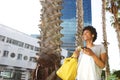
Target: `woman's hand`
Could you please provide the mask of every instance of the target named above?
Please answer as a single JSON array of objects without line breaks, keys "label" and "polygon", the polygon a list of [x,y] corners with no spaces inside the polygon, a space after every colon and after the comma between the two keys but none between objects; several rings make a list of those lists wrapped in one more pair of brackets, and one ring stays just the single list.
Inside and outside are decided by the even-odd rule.
[{"label": "woman's hand", "polygon": [[74,53],[77,58],[79,55],[79,51],[77,50],[75,50]]},{"label": "woman's hand", "polygon": [[81,48],[82,47],[78,46],[73,53],[73,56],[72,57],[78,58],[81,50]]},{"label": "woman's hand", "polygon": [[81,50],[83,51],[83,53],[88,55],[92,57],[97,65],[102,69],[105,67],[105,63],[107,59],[107,57],[106,53],[101,53],[100,58],[97,56],[95,54],[90,48],[85,48]]},{"label": "woman's hand", "polygon": [[94,52],[89,48],[85,48],[81,50],[84,51],[82,52],[88,55],[91,56],[95,55],[94,54]]}]

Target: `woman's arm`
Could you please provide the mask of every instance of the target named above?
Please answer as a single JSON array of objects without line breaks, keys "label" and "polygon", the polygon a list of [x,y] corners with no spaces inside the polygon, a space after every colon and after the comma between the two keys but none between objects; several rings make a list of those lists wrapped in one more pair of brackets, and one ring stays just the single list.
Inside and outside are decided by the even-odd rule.
[{"label": "woman's arm", "polygon": [[91,49],[87,48],[83,50],[84,53],[92,57],[94,60],[96,64],[97,65],[101,68],[104,68],[106,63],[107,57],[106,53],[102,53],[101,52],[100,57],[96,56],[95,54]]},{"label": "woman's arm", "polygon": [[105,67],[106,63],[107,57],[106,53],[101,53],[100,58],[95,55],[96,54],[92,55],[92,57],[97,65],[101,68],[103,69]]}]

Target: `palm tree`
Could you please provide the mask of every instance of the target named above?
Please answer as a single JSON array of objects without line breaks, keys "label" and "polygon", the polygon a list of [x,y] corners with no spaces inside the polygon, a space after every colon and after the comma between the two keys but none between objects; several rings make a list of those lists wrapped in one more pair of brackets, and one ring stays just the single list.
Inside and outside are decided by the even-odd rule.
[{"label": "palm tree", "polygon": [[[60,25],[62,22],[62,20],[60,20],[61,15],[62,16],[61,12],[62,6],[62,2],[64,1],[60,0],[40,0],[40,2],[42,6],[41,13],[42,11],[41,15],[40,26],[39,24],[40,32],[39,43],[40,47],[40,51],[38,55],[39,57],[37,61],[38,61],[37,66],[35,72],[35,75],[36,73],[37,72],[37,80],[56,80],[55,76],[56,76],[55,72],[59,67],[60,63],[61,47],[62,41],[59,39],[63,36],[60,32],[62,28]],[[34,79],[36,76],[36,75],[35,76],[34,74]]]},{"label": "palm tree", "polygon": [[49,54],[49,52],[58,54],[59,55],[61,51],[60,46],[62,43],[60,39],[63,35],[60,33],[60,31],[62,28],[60,25],[62,21],[61,19],[60,21],[60,17],[62,16],[61,12],[62,6],[61,7],[62,1],[63,0],[42,0],[42,2],[41,0],[42,8],[41,12],[42,10],[41,19],[40,23],[41,21],[40,28],[40,54],[45,53]]},{"label": "palm tree", "polygon": [[[107,39],[106,26],[106,8],[105,10],[106,6],[106,0],[102,0],[102,21],[103,35],[103,40],[104,42],[103,43],[105,47],[107,55],[108,57],[108,44]],[[107,78],[110,74],[109,63],[107,59],[106,64],[106,80]]]},{"label": "palm tree", "polygon": [[120,50],[120,0],[107,0],[107,8],[106,8],[112,15],[113,21],[112,19],[112,24],[114,27],[116,31],[117,35],[118,42],[119,52]]},{"label": "palm tree", "polygon": [[76,1],[77,7],[76,5],[77,11],[76,9],[77,14],[76,12],[77,16],[76,14],[77,18],[77,27],[76,40],[76,46],[83,46],[82,35],[82,31],[84,23],[83,16],[83,0],[78,0]]}]

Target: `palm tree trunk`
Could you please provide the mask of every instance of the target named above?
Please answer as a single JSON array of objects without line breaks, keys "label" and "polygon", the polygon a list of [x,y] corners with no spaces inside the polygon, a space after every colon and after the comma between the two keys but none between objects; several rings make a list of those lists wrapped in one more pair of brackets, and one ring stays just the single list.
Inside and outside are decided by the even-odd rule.
[{"label": "palm tree trunk", "polygon": [[119,50],[119,54],[120,52],[120,30],[116,30],[118,42]]},{"label": "palm tree trunk", "polygon": [[53,53],[60,54],[61,50],[61,49],[60,47],[62,43],[60,39],[63,35],[60,33],[60,31],[62,28],[60,25],[62,21],[60,19],[61,15],[62,16],[61,12],[62,6],[61,7],[62,1],[63,0],[42,0],[41,2],[42,6],[42,10],[40,11],[42,11],[41,18],[41,22],[40,20],[41,24],[39,25],[40,27],[40,43],[39,41],[40,45],[40,54],[45,53],[50,54],[48,53]]},{"label": "palm tree trunk", "polygon": [[[120,23],[117,21],[119,20],[117,20],[114,25],[114,27],[116,30],[117,37],[118,41],[119,52],[120,54]],[[118,18],[116,17],[115,17],[116,19]]]},{"label": "palm tree trunk", "polygon": [[[119,21],[120,17],[119,19],[120,14],[119,16],[120,12],[119,13],[120,7],[118,6],[120,6],[119,1],[116,1],[116,2],[112,0],[111,1],[111,7],[112,5],[111,10],[112,10],[111,13],[112,13],[114,17],[114,22],[115,20],[114,25],[114,27],[116,31],[118,41],[119,53],[120,51],[120,19]],[[119,4],[119,5],[115,5],[118,4]]]},{"label": "palm tree trunk", "polygon": [[77,18],[77,27],[76,40],[76,46],[83,46],[82,35],[82,31],[84,23],[83,16],[83,0],[78,0],[76,1],[77,7],[76,5],[77,11],[76,9],[77,14],[76,12],[77,16],[76,14]]},{"label": "palm tree trunk", "polygon": [[[102,21],[103,35],[103,40],[104,42],[103,43],[105,47],[107,55],[108,57],[108,44],[107,39],[106,26],[106,0],[102,0]],[[110,72],[109,63],[107,59],[106,64],[106,72],[105,70],[106,76],[106,80],[107,78],[110,74]]]},{"label": "palm tree trunk", "polygon": [[120,17],[120,10],[119,12],[120,8],[120,4],[119,0],[108,0],[107,4],[108,2],[108,4],[107,8],[111,14],[113,14],[112,18],[113,16],[113,21],[115,22],[112,23],[116,31],[117,35],[118,43],[119,51],[120,53],[120,20],[119,15]]},{"label": "palm tree trunk", "polygon": [[[62,2],[64,1],[60,0],[40,0],[40,2],[42,6],[41,13],[42,11],[41,16],[40,24],[39,26],[40,30],[40,34],[39,41],[40,49],[39,56],[40,56],[38,60],[42,60],[37,63],[43,66],[40,66],[44,69],[42,73],[41,73],[37,75],[41,76],[41,79],[39,80],[48,80],[49,77],[49,80],[56,80],[55,77],[56,76],[55,72],[57,69],[55,68],[59,68],[60,63],[61,51],[61,47],[62,41],[60,40],[63,35],[60,32],[62,28],[60,25],[62,22],[62,20],[60,18],[62,15],[61,11],[62,7]],[[50,61],[50,59],[53,59],[53,61],[51,60],[51,63],[48,64],[56,64],[48,67],[49,66],[47,66],[49,61]],[[51,55],[50,57],[50,53],[51,54],[57,55],[55,56]],[[48,76],[43,78],[43,75]],[[47,62],[47,58],[49,58],[48,60]],[[54,60],[55,59],[57,58],[57,60]],[[55,62],[58,61],[60,62]],[[43,59],[43,63],[42,61]]]}]

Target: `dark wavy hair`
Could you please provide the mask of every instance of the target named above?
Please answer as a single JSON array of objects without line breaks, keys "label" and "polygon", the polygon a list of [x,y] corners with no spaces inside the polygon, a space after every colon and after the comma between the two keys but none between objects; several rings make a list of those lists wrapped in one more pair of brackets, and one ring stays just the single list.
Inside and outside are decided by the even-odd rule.
[{"label": "dark wavy hair", "polygon": [[90,26],[85,26],[83,29],[82,34],[83,36],[83,32],[86,30],[89,30],[91,33],[92,34],[94,35],[93,42],[97,39],[97,34],[96,29],[92,26],[88,25]]}]

